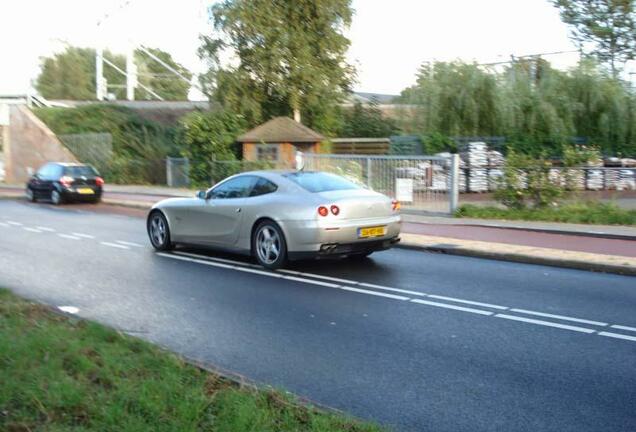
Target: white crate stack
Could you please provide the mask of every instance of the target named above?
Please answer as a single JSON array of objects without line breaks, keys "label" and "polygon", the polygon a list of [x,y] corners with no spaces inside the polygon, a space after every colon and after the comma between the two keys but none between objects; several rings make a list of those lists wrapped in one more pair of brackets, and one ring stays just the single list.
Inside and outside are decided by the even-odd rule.
[{"label": "white crate stack", "polygon": [[616,189],[619,190],[636,190],[636,169],[620,169],[618,176],[618,183]]},{"label": "white crate stack", "polygon": [[467,145],[465,150],[461,154],[462,159],[465,161],[468,167],[468,190],[471,192],[484,192],[488,191],[489,180],[487,167],[489,163],[488,154],[488,148],[485,142],[472,142]]}]

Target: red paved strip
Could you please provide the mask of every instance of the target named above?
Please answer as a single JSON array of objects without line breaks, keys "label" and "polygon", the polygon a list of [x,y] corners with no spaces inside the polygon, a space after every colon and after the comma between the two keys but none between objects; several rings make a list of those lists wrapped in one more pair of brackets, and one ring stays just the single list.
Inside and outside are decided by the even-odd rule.
[{"label": "red paved strip", "polygon": [[636,257],[636,241],[577,236],[508,229],[455,225],[410,223],[404,222],[402,231],[406,233],[436,236],[467,240],[471,240],[548,248],[602,254]]}]

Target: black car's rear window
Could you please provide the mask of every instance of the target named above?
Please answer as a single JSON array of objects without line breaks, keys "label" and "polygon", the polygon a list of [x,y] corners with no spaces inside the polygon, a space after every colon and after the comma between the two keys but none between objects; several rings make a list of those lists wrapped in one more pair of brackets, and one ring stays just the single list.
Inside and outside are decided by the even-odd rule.
[{"label": "black car's rear window", "polygon": [[310,192],[316,193],[330,191],[341,190],[360,189],[360,186],[340,176],[328,173],[320,172],[297,172],[293,173],[284,174],[285,177]]},{"label": "black car's rear window", "polygon": [[64,169],[64,175],[72,177],[92,177],[97,175],[96,171],[90,166],[65,166]]}]

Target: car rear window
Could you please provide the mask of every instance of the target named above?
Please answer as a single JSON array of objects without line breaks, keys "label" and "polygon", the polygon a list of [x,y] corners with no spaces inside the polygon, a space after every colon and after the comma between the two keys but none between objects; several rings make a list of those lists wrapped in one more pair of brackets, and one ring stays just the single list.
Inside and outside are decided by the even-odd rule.
[{"label": "car rear window", "polygon": [[316,193],[330,191],[356,189],[360,189],[360,186],[344,178],[334,174],[319,172],[297,172],[293,173],[284,174],[285,177],[310,192]]},{"label": "car rear window", "polygon": [[91,177],[97,175],[96,171],[90,166],[65,166],[64,169],[64,175],[72,177]]}]

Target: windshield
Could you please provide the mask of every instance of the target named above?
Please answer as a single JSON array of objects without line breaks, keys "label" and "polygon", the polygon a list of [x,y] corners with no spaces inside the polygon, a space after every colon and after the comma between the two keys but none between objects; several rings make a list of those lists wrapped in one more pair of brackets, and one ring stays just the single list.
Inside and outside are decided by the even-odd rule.
[{"label": "windshield", "polygon": [[285,177],[310,192],[316,193],[328,191],[359,189],[362,187],[344,178],[337,175],[321,172],[296,172],[292,173],[284,174]]},{"label": "windshield", "polygon": [[92,167],[88,166],[66,166],[64,169],[64,175],[72,177],[92,177],[97,175],[96,171]]}]

